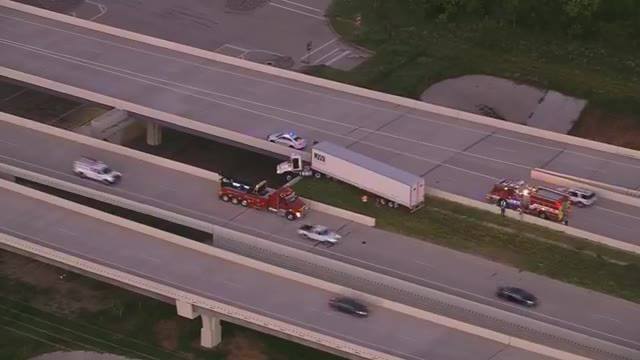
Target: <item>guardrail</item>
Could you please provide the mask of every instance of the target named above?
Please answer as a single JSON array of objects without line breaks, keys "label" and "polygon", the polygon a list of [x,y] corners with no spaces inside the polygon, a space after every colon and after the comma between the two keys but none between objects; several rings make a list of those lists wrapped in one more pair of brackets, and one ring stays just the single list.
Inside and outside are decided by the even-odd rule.
[{"label": "guardrail", "polygon": [[[542,226],[578,237],[609,246],[615,248],[633,253],[640,254],[640,246],[628,243],[568,226],[526,214],[521,214],[514,211],[506,211],[505,216],[526,222]],[[500,208],[494,205],[461,196],[429,187],[426,191],[428,195],[441,198],[479,209],[495,213],[500,213]]]},{"label": "guardrail", "polygon": [[435,105],[412,99],[383,93],[337,82],[323,79],[299,73],[228,56],[157,38],[97,23],[15,2],[10,0],[0,0],[0,5],[16,10],[115,36],[187,54],[246,69],[318,86],[351,94],[407,107],[414,109],[452,117],[483,125],[556,141],[563,143],[576,145],[614,154],[640,159],[640,151],[625,148],[531,127]]},{"label": "guardrail", "polygon": [[537,180],[561,186],[582,188],[593,191],[600,197],[637,207],[640,207],[640,191],[620,187],[587,179],[584,179],[543,169],[531,169],[531,178]]},{"label": "guardrail", "polygon": [[[429,316],[420,318],[451,327],[445,322],[441,323],[441,318],[462,317],[456,321],[467,325],[453,328],[463,331],[472,319],[482,314],[484,323],[498,322],[502,329],[507,329],[512,333],[527,335],[536,334],[540,338],[547,341],[561,340],[567,346],[586,346],[580,343],[583,335],[535,320],[523,318],[536,324],[523,327],[513,326],[512,314],[451,295],[419,286],[405,281],[382,275],[351,265],[326,258],[221,227],[202,221],[108,194],[4,164],[0,164],[0,172],[4,171],[33,181],[147,214],[213,234],[214,238],[214,246],[247,257],[252,257],[261,262],[267,263],[312,277],[344,285],[341,292],[351,292],[374,303],[386,306],[386,301],[405,302],[412,306],[422,306],[421,311],[437,310],[439,314],[435,314],[431,311]],[[414,307],[404,305],[400,308],[394,307],[389,309],[420,317],[422,313],[413,312]],[[548,338],[546,334],[539,331],[541,327],[554,329],[565,335]],[[617,346],[601,340],[596,340],[604,347]],[[471,332],[475,335],[483,336],[481,332]],[[611,350],[606,350],[611,354],[610,358],[615,358]],[[491,333],[495,331],[477,327]],[[552,351],[543,353],[551,357]],[[490,310],[491,316],[482,313]],[[528,342],[523,338],[515,341]],[[554,347],[543,345],[545,349]],[[494,336],[491,340],[499,341]]]},{"label": "guardrail", "polygon": [[[495,341],[559,359],[585,360],[588,358],[511,336],[406,305],[319,279],[271,265],[230,252],[205,245],[156,229],[127,220],[35,190],[5,181],[0,181],[0,187],[50,204],[107,222],[181,246],[185,247],[291,280],[297,281],[335,293],[351,293],[372,303],[386,308]],[[131,280],[134,276],[78,259],[70,260],[71,256],[18,239],[10,239],[2,235],[0,241],[18,248],[42,255],[86,271],[91,271],[106,277],[153,292],[215,311],[233,318],[237,317],[250,323],[257,323],[261,326],[321,344],[326,344],[329,339],[331,348],[336,348],[349,353],[366,354],[376,354],[375,351],[352,350],[360,347],[337,339],[321,335],[319,342],[317,336],[309,338],[310,331],[286,324],[275,328],[264,320],[259,323],[246,314],[241,317],[236,315],[246,311],[189,294],[186,297],[182,291],[165,286],[140,286],[140,279]],[[216,226],[214,242],[229,237],[244,237],[245,242],[263,240]],[[329,261],[328,266],[333,267],[337,266],[342,267],[349,266],[335,261]],[[369,355],[363,357],[373,359],[390,357]],[[16,247],[16,240],[24,242]],[[86,262],[82,265],[78,266],[78,260]],[[344,344],[338,347],[334,346],[335,342]],[[36,246],[41,251],[32,251]],[[163,287],[163,291],[157,291],[158,287]],[[113,277],[112,272],[120,273]],[[305,333],[305,338],[299,335]],[[291,331],[289,327],[296,330]]]}]

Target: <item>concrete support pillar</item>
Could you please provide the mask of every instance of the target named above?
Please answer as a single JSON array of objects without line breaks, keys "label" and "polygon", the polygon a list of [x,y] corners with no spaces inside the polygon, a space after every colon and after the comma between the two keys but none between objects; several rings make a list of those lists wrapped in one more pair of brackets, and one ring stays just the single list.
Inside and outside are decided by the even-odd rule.
[{"label": "concrete support pillar", "polygon": [[206,314],[201,314],[202,321],[201,338],[201,346],[207,348],[212,348],[216,346],[221,342],[222,332],[221,328],[220,319]]},{"label": "concrete support pillar", "polygon": [[147,124],[147,144],[152,146],[156,146],[161,144],[162,142],[162,129],[160,125],[156,123],[148,121]]}]

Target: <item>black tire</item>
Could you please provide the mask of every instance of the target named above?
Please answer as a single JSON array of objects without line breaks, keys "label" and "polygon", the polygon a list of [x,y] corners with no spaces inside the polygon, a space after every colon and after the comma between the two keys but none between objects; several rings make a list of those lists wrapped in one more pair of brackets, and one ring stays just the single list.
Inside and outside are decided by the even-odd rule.
[{"label": "black tire", "polygon": [[228,202],[232,199],[226,194],[224,194],[220,196],[220,199],[225,202]]},{"label": "black tire", "polygon": [[388,200],[387,205],[390,208],[394,208],[395,206],[395,202],[391,201],[389,201]]},{"label": "black tire", "polygon": [[287,174],[285,177],[286,181],[289,182],[293,180],[294,176],[291,174]]},{"label": "black tire", "polygon": [[74,173],[77,173],[75,174],[82,178],[86,178],[85,174],[83,173],[85,172],[79,171]]},{"label": "black tire", "polygon": [[293,213],[290,212],[285,215],[285,216],[287,220],[291,221],[295,220],[296,217],[295,216]]},{"label": "black tire", "polygon": [[323,178],[322,177],[322,173],[318,172],[316,172],[313,174],[314,178],[319,179]]},{"label": "black tire", "polygon": [[240,201],[237,198],[233,197],[235,198],[231,198],[231,203],[235,205],[238,205]]},{"label": "black tire", "polygon": [[248,206],[248,202],[247,200],[243,200],[239,203],[244,207],[247,207]]},{"label": "black tire", "polygon": [[576,206],[580,208],[586,207],[585,206],[582,202],[578,202],[574,204],[576,205]]},{"label": "black tire", "polygon": [[539,217],[542,219],[546,219],[548,218],[546,213],[544,211],[539,213]]},{"label": "black tire", "polygon": [[105,179],[101,181],[103,182],[102,183],[106,185],[112,185],[113,183],[114,182],[107,180],[109,179]]}]

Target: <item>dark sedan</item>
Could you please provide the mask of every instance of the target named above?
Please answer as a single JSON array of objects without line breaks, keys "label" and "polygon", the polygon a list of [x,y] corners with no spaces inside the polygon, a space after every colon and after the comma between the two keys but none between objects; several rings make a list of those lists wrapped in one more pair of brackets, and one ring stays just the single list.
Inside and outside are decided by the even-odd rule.
[{"label": "dark sedan", "polygon": [[356,316],[361,317],[367,317],[369,313],[367,307],[363,304],[354,299],[346,297],[339,297],[330,299],[329,304],[332,308],[345,313]]},{"label": "dark sedan", "polygon": [[499,287],[497,291],[497,296],[503,299],[523,305],[529,307],[535,307],[538,303],[538,299],[534,295],[527,291],[516,287]]}]

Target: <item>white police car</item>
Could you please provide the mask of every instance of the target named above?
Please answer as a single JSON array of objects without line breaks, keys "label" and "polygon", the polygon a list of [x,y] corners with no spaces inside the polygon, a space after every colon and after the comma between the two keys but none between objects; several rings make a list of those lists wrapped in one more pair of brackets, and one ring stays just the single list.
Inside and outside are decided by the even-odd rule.
[{"label": "white police car", "polygon": [[306,140],[297,135],[295,132],[289,132],[285,133],[281,132],[277,132],[272,134],[267,137],[267,140],[271,142],[281,144],[297,150],[303,150],[307,144]]},{"label": "white police car", "polygon": [[98,181],[110,185],[119,181],[122,175],[120,172],[115,171],[102,162],[91,158],[84,157],[73,162],[73,172],[78,176]]}]

